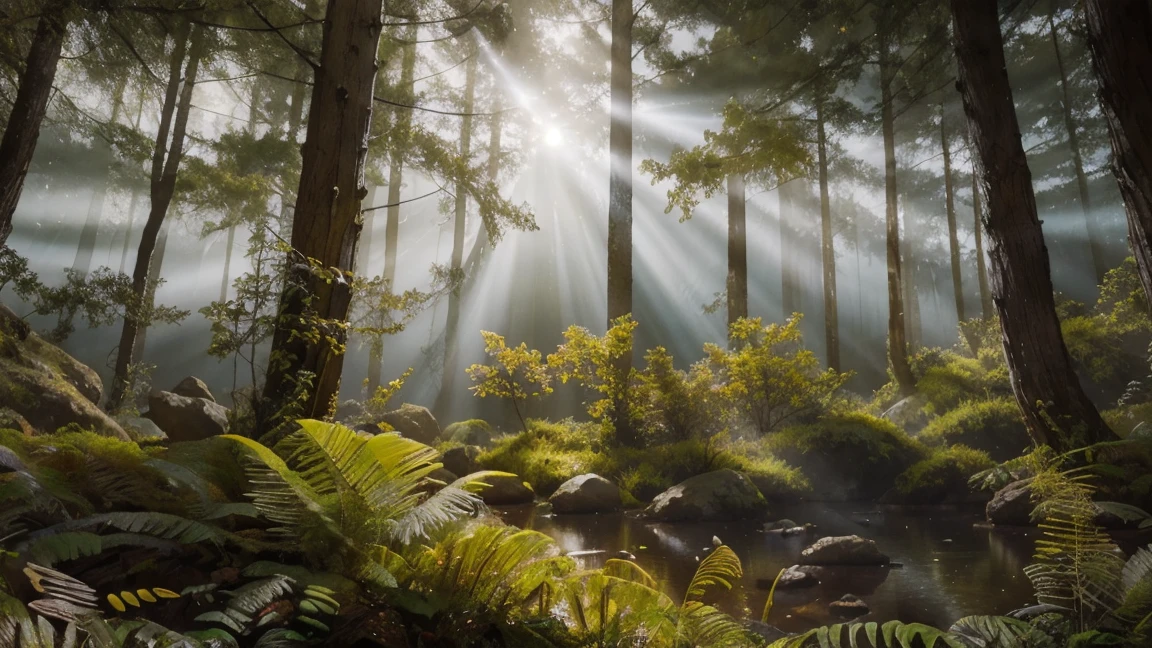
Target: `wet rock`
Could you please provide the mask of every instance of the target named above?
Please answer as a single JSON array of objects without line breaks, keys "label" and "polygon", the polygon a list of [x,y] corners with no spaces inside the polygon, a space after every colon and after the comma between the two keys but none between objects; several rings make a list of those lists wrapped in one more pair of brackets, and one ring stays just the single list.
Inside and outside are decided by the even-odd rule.
[{"label": "wet rock", "polygon": [[133,440],[139,443],[152,442],[163,442],[168,440],[168,436],[159,428],[155,422],[145,417],[119,416],[114,419],[119,423],[124,430],[131,436]]},{"label": "wet rock", "polygon": [[433,445],[437,443],[441,435],[441,429],[435,418],[428,409],[424,407],[406,403],[396,410],[386,413],[382,418],[382,422],[386,423],[403,436],[428,445]]},{"label": "wet rock", "polygon": [[490,486],[479,491],[484,502],[489,505],[513,505],[530,503],[535,499],[535,494],[531,487],[517,476],[511,475],[496,475],[487,477],[482,481]]},{"label": "wet rock", "polygon": [[892,422],[910,434],[915,435],[924,429],[930,420],[924,409],[927,404],[927,399],[923,396],[918,394],[904,398],[896,403],[883,413],[881,417]]},{"label": "wet rock", "polygon": [[618,487],[608,480],[598,475],[590,473],[574,477],[563,483],[549,499],[554,511],[558,514],[598,513],[619,510],[622,505],[621,495]]},{"label": "wet rock", "polygon": [[447,485],[455,482],[458,476],[451,472],[442,468],[438,468],[429,474],[420,489],[423,492],[431,494],[439,491]]},{"label": "wet rock", "polygon": [[153,421],[173,442],[196,441],[228,433],[228,408],[207,399],[181,396],[171,392],[153,392],[148,398],[149,410],[144,416]]},{"label": "wet rock", "polygon": [[635,561],[635,555],[627,551],[623,550],[620,550],[615,553],[615,557],[619,559],[624,560]]},{"label": "wet rock", "polygon": [[648,520],[665,522],[711,520],[761,519],[767,512],[767,504],[762,495],[745,475],[729,469],[723,469],[693,477],[663,492],[655,498],[642,514]]},{"label": "wet rock", "polygon": [[14,332],[15,324],[7,323],[7,315],[0,315],[0,404],[15,414],[9,417],[16,427],[26,433],[49,434],[67,425],[127,441],[130,437],[120,426],[98,407],[102,386],[98,374],[31,331],[25,331],[22,338]]},{"label": "wet rock", "polygon": [[869,613],[871,608],[860,598],[850,594],[846,594],[840,599],[829,604],[829,611],[833,614],[842,618],[849,619],[860,617]]},{"label": "wet rock", "polygon": [[775,579],[758,579],[756,583],[758,588],[765,589],[770,589],[775,581],[777,589],[798,589],[817,585],[821,582],[812,569],[798,565],[793,565],[785,570],[779,577],[778,581]]},{"label": "wet rock", "polygon": [[382,432],[381,428],[374,424],[365,423],[361,423],[352,428],[357,434],[363,438],[370,438]]},{"label": "wet rock", "polygon": [[1028,480],[1020,480],[1009,484],[996,493],[986,507],[986,516],[988,521],[995,525],[1014,526],[1032,526],[1031,514],[1035,507],[1031,500],[1031,491]]},{"label": "wet rock", "polygon": [[181,380],[171,391],[171,393],[190,398],[199,398],[213,402],[217,401],[206,384],[199,378],[193,376],[189,376]]},{"label": "wet rock", "polygon": [[880,552],[875,542],[855,535],[822,538],[806,549],[801,554],[800,561],[801,565],[887,565],[890,561],[888,556]]},{"label": "wet rock", "polygon": [[451,448],[444,452],[441,462],[446,469],[459,476],[464,476],[479,471],[480,467],[476,461],[481,452],[480,448],[476,446],[463,446]]},{"label": "wet rock", "polygon": [[32,436],[36,435],[36,431],[30,423],[20,414],[8,408],[0,408],[0,429],[9,429],[19,431],[25,436]]},{"label": "wet rock", "polygon": [[774,522],[766,522],[763,526],[765,531],[779,531],[784,529],[788,529],[800,526],[797,523],[790,519],[785,518]]}]

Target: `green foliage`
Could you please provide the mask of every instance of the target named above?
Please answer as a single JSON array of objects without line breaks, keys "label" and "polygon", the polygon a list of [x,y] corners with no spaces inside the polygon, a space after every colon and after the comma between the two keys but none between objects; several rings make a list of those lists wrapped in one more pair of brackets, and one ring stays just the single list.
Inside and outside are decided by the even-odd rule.
[{"label": "green foliage", "polygon": [[476,384],[470,389],[480,398],[491,396],[507,399],[511,403],[524,430],[528,429],[521,409],[529,398],[540,398],[552,392],[551,377],[540,352],[536,350],[529,350],[523,341],[518,347],[508,348],[503,336],[487,331],[481,331],[485,344],[485,352],[494,360],[492,365],[473,364],[466,372]]},{"label": "green foliage", "polygon": [[975,474],[996,464],[985,452],[962,445],[954,445],[949,447],[933,449],[928,457],[915,463],[896,479],[896,489],[900,501],[912,504],[931,504],[966,500],[969,492],[969,480]]},{"label": "green foliage", "polygon": [[770,644],[768,648],[811,648],[835,645],[869,646],[875,648],[932,648],[938,645],[947,646],[951,648],[969,648],[952,634],[923,624],[906,624],[900,621],[894,620],[880,624],[876,622],[841,624],[820,627],[799,635],[782,638]]},{"label": "green foliage", "polygon": [[960,444],[986,452],[996,461],[1006,461],[1025,453],[1033,445],[1015,400],[1006,396],[991,400],[966,402],[931,421],[918,438],[926,444],[946,446]]},{"label": "green foliage", "polygon": [[920,377],[917,383],[917,392],[925,397],[928,403],[926,409],[928,413],[942,415],[970,400],[979,400],[1012,395],[1006,368],[1001,361],[990,365],[982,359],[967,357],[948,351],[923,352],[916,360],[917,372]]},{"label": "green foliage", "polygon": [[361,414],[353,418],[351,422],[355,424],[363,423],[376,425],[383,431],[393,431],[386,423],[382,423],[384,416],[390,409],[389,402],[402,388],[415,369],[410,367],[398,378],[391,381],[384,385],[377,386],[376,390],[368,399],[364,401]]},{"label": "green foliage", "polygon": [[894,486],[899,475],[926,455],[924,448],[889,421],[861,413],[827,416],[813,424],[787,428],[767,438],[767,447],[777,456],[800,469],[813,485],[815,497],[839,500],[874,499]]},{"label": "green foliage", "polygon": [[1110,325],[1123,329],[1149,329],[1150,323],[1148,318],[1149,306],[1141,282],[1134,257],[1127,257],[1120,266],[1107,272],[1100,287],[1100,295],[1095,310],[1106,317]]},{"label": "green foliage", "polygon": [[449,425],[444,429],[442,437],[452,444],[486,446],[490,444],[493,436],[493,429],[486,421],[479,419],[472,419],[465,421],[460,421]]},{"label": "green foliage", "polygon": [[632,382],[634,370],[626,369],[630,362],[624,362],[632,355],[634,331],[638,324],[628,315],[615,320],[604,336],[595,336],[588,329],[573,325],[563,333],[564,341],[546,361],[562,384],[574,380],[595,396],[585,404],[590,417],[605,424],[616,423],[631,426],[633,398]]},{"label": "green foliage", "polygon": [[672,356],[662,347],[656,347],[645,354],[646,367],[636,377],[634,410],[642,425],[649,442],[673,442],[691,439],[706,439],[722,431],[725,420],[724,402],[717,389],[717,379],[709,362],[701,361],[693,364],[687,372],[674,368]]},{"label": "green foliage", "polygon": [[831,408],[839,390],[850,376],[830,369],[821,371],[816,355],[801,346],[800,317],[797,313],[785,325],[772,324],[765,326],[760,318],[737,320],[730,329],[730,350],[711,344],[705,346],[705,352],[715,371],[719,385],[715,390],[731,409],[737,423],[750,425],[760,435],[768,434],[787,424],[808,423]]},{"label": "green foliage", "polygon": [[492,448],[479,455],[478,462],[489,469],[512,473],[529,482],[535,491],[543,495],[550,495],[565,481],[577,475],[592,472],[606,476],[610,475],[608,458],[598,442],[602,429],[596,424],[578,424],[570,420],[555,422],[528,420],[528,432],[497,439]]}]

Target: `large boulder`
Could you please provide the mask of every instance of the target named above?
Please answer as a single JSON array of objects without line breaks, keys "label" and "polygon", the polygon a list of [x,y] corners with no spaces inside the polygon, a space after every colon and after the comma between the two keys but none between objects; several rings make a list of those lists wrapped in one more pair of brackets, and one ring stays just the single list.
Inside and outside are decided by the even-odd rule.
[{"label": "large boulder", "polygon": [[0,305],[0,404],[20,417],[28,426],[19,426],[27,432],[46,435],[66,426],[92,431],[100,435],[129,440],[128,434],[113,420],[98,407],[102,386],[99,376],[92,370],[32,332],[10,311]]},{"label": "large boulder", "polygon": [[441,435],[441,429],[435,418],[428,409],[424,407],[406,403],[399,408],[383,415],[382,422],[386,423],[403,436],[428,445],[433,445],[437,443]]},{"label": "large boulder", "polygon": [[1030,480],[1020,480],[1009,484],[996,493],[986,507],[987,520],[995,525],[1018,526],[1032,526],[1031,514],[1035,507],[1031,500]]},{"label": "large boulder", "polygon": [[163,442],[168,440],[168,436],[159,427],[155,422],[148,418],[132,416],[119,416],[115,419],[134,441],[139,443],[152,442]]},{"label": "large boulder", "polygon": [[900,400],[883,413],[880,417],[892,422],[910,434],[916,435],[929,424],[929,416],[925,410],[928,400],[922,395],[916,394]]},{"label": "large boulder", "polygon": [[866,566],[887,565],[890,561],[888,556],[880,552],[875,542],[855,535],[822,538],[801,552],[800,563],[804,565],[845,565]]},{"label": "large boulder", "polygon": [[171,390],[171,393],[190,398],[200,398],[213,402],[217,401],[205,383],[199,378],[192,376],[187,376]]},{"label": "large boulder", "polygon": [[482,481],[489,486],[481,489],[480,494],[486,504],[495,506],[504,505],[514,505],[531,503],[535,498],[535,494],[532,488],[518,476],[512,475],[489,475]]},{"label": "large boulder", "polygon": [[171,392],[158,391],[151,394],[148,400],[149,410],[144,416],[154,422],[173,442],[196,441],[228,433],[228,408],[207,399],[181,396]]},{"label": "large boulder", "polygon": [[459,476],[464,476],[479,471],[480,467],[476,461],[481,452],[480,448],[476,446],[460,446],[451,448],[444,452],[441,461],[445,469]]},{"label": "large boulder", "polygon": [[708,520],[762,519],[767,513],[767,502],[746,475],[726,468],[692,477],[658,495],[643,512],[643,516],[649,520],[665,522]]},{"label": "large boulder", "polygon": [[491,426],[485,421],[478,419],[474,419],[450,424],[443,432],[445,440],[462,444],[486,447],[491,445],[493,434]]},{"label": "large boulder", "polygon": [[574,477],[563,483],[549,499],[554,512],[560,514],[598,513],[614,511],[621,508],[622,502],[619,488],[608,480],[598,475],[590,473]]}]

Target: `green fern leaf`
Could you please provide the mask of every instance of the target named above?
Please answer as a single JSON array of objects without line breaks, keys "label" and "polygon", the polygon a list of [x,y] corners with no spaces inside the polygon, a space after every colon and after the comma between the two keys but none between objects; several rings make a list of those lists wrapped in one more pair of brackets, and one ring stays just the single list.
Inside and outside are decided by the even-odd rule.
[{"label": "green fern leaf", "polygon": [[718,587],[727,590],[742,577],[742,566],[738,557],[733,550],[725,545],[718,547],[701,562],[686,591],[684,602],[697,601],[701,599],[711,587]]}]

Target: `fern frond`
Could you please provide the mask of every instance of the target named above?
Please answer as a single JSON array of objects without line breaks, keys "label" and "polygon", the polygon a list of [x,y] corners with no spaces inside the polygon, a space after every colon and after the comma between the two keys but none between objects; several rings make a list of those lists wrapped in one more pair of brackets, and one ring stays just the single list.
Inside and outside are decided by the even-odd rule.
[{"label": "fern frond", "polygon": [[284,461],[271,450],[256,441],[236,435],[221,436],[240,445],[245,453],[242,463],[251,491],[247,495],[263,517],[279,525],[268,531],[282,537],[296,539],[302,537],[312,522],[321,527],[327,527],[335,534],[334,525],[321,509],[317,492],[286,465]]},{"label": "fern frond", "polygon": [[699,601],[711,587],[718,587],[728,591],[742,576],[742,566],[738,557],[730,547],[723,545],[718,547],[701,562],[687,589],[684,600],[684,604],[693,601]]},{"label": "fern frond", "polygon": [[1130,591],[1139,583],[1148,579],[1152,579],[1152,545],[1138,549],[1128,560],[1122,570],[1122,585],[1125,591]]},{"label": "fern frond", "polygon": [[481,481],[488,476],[502,476],[508,474],[495,471],[488,471],[462,477],[445,486],[422,502],[414,506],[397,519],[390,521],[386,531],[389,539],[406,545],[417,539],[427,537],[428,533],[441,526],[471,513],[482,504],[482,499],[474,492],[478,486],[487,486]]},{"label": "fern frond", "polygon": [[677,637],[681,642],[686,641],[693,646],[730,646],[751,645],[744,627],[730,616],[713,607],[697,602],[691,602],[681,607]]},{"label": "fern frond", "polygon": [[638,565],[630,560],[614,559],[607,559],[601,571],[606,575],[638,583],[651,588],[655,589],[659,586],[656,580]]},{"label": "fern frond", "polygon": [[1042,633],[1027,622],[1010,617],[974,615],[962,618],[952,625],[949,632],[964,640],[976,648],[1015,648],[1021,645],[1044,645],[1038,640],[1043,639]]}]

